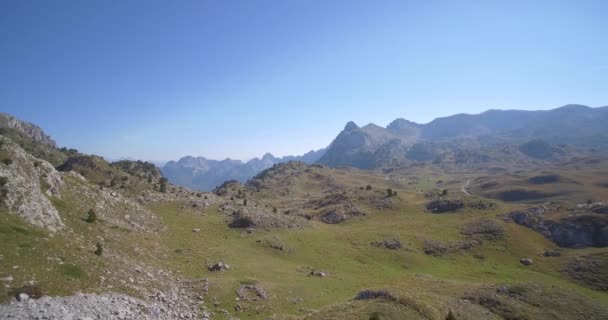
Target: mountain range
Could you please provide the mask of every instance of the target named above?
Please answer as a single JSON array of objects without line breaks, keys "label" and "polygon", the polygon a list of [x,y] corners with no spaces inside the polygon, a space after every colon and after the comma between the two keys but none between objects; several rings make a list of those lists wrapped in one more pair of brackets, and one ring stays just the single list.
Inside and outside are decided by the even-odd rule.
[{"label": "mountain range", "polygon": [[573,104],[546,111],[500,110],[489,110],[479,114],[459,114],[438,118],[426,124],[421,124],[399,118],[384,127],[371,123],[361,127],[350,121],[327,148],[309,152],[305,155],[277,158],[268,153],[261,158],[256,158],[246,162],[228,159],[220,161],[198,157],[186,156],[177,161],[169,161],[162,169],[163,174],[173,183],[195,189],[208,191],[228,180],[237,180],[243,182],[275,164],[296,160],[308,163],[318,163],[333,167],[349,166],[364,169],[387,168],[424,162],[432,162],[446,168],[469,169],[476,168],[504,170],[508,168],[536,166],[592,151],[604,151],[608,145],[608,107],[594,108]]},{"label": "mountain range", "polygon": [[163,175],[169,179],[172,183],[188,187],[196,190],[209,191],[228,180],[236,180],[241,182],[245,182],[260,172],[271,167],[276,164],[291,161],[300,161],[311,164],[317,161],[323,154],[325,150],[321,149],[316,151],[312,151],[300,156],[287,156],[279,158],[267,153],[261,158],[255,158],[245,162],[238,160],[227,159],[223,160],[213,160],[200,157],[185,156],[177,161],[168,161],[162,168]]},{"label": "mountain range", "polygon": [[[480,114],[460,114],[436,119],[426,124],[419,124],[403,119],[396,119],[385,128],[372,124],[361,127],[350,121],[329,146],[318,162],[332,167],[347,166],[370,169],[422,161],[433,161],[439,163],[466,163],[472,160],[479,162],[490,162],[506,157],[515,160],[545,160],[556,159],[569,147],[582,147],[586,146],[603,149],[608,143],[608,107],[595,108],[579,105],[567,105],[556,109],[545,111],[499,110],[489,110]],[[533,147],[548,150],[532,150]]]}]

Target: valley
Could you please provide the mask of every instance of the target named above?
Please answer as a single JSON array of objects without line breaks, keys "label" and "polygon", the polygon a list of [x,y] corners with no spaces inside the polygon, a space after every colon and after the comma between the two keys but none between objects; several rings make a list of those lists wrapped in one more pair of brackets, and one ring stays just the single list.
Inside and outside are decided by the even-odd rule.
[{"label": "valley", "polygon": [[[602,319],[608,317],[608,241],[607,200],[608,160],[598,152],[534,163],[489,171],[484,163],[475,168],[434,161],[401,162],[373,169],[312,164],[296,161],[276,163],[243,183],[229,180],[208,193],[169,183],[156,166],[140,161],[107,162],[101,157],[62,150],[34,139],[25,132],[13,129],[12,136],[0,136],[3,207],[0,211],[0,319],[36,318],[175,319]],[[33,146],[50,152],[27,153],[23,147]],[[47,161],[65,157],[61,166]]]}]

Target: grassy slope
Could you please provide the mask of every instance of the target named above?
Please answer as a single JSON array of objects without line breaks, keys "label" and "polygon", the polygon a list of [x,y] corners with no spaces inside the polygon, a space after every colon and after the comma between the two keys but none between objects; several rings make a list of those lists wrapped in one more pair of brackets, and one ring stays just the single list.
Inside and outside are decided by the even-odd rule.
[{"label": "grassy slope", "polygon": [[[439,257],[425,255],[422,251],[423,240],[453,241],[466,239],[459,232],[460,225],[481,216],[493,217],[518,205],[499,203],[499,209],[489,211],[467,210],[457,213],[437,215],[423,212],[424,191],[436,186],[434,180],[467,180],[438,173],[430,182],[423,174],[417,179],[400,180],[397,175],[386,181],[385,176],[354,170],[348,172],[333,170],[329,174],[348,192],[366,197],[381,197],[386,186],[398,191],[398,209],[379,210],[367,208],[369,215],[336,225],[329,225],[313,221],[310,227],[299,230],[258,230],[250,234],[241,230],[227,228],[226,215],[213,208],[203,214],[179,203],[168,203],[151,207],[168,229],[158,234],[130,232],[104,221],[90,225],[81,219],[86,216],[87,200],[77,193],[65,192],[63,200],[53,199],[72,234],[52,237],[45,232],[26,225],[5,212],[0,212],[0,276],[13,275],[16,285],[35,279],[47,294],[62,295],[80,291],[90,292],[111,290],[138,294],[129,284],[128,277],[140,277],[132,271],[135,265],[148,265],[169,270],[188,278],[208,277],[212,282],[206,305],[218,300],[218,309],[233,310],[238,303],[246,310],[235,314],[242,319],[265,319],[273,315],[304,316],[313,310],[325,310],[325,318],[366,319],[374,310],[395,319],[405,315],[420,316],[420,310],[431,318],[441,313],[436,295],[455,298],[461,297],[466,291],[487,284],[531,282],[578,293],[602,304],[608,304],[608,294],[586,288],[565,278],[559,271],[570,257],[585,253],[602,252],[606,249],[563,250],[563,256],[558,258],[541,257],[542,250],[556,247],[537,233],[519,226],[502,222],[508,230],[508,236],[503,240],[485,243],[471,251]],[[412,308],[376,301],[348,302],[361,290],[388,288],[409,298],[417,313]],[[240,285],[254,283],[269,291],[270,299],[257,302],[235,301],[235,291]],[[317,195],[319,187],[311,177],[303,176],[290,188],[289,202]],[[398,237],[406,248],[395,252],[371,246],[369,242]],[[252,196],[255,200],[278,206],[285,200],[267,189]],[[265,239],[275,238],[296,251],[288,253],[267,247]],[[221,260],[231,265],[229,272],[210,273],[205,266]],[[92,253],[99,236],[104,238],[105,255],[100,258]],[[307,276],[311,269],[328,271],[330,276],[323,278]],[[531,267],[521,266],[518,261],[524,257],[532,257],[537,262]],[[372,192],[360,191],[359,186],[373,185]],[[4,299],[10,288],[2,287],[0,293]],[[457,192],[460,184],[454,183],[450,192]],[[115,212],[114,216],[121,217],[125,213]],[[192,232],[192,228],[200,228],[202,232]],[[295,298],[301,298],[303,302],[293,303]],[[107,277],[102,285],[101,276]],[[143,284],[153,286],[159,283]]]},{"label": "grassy slope", "polygon": [[[312,227],[296,231],[290,230],[259,231],[249,234],[227,227],[224,215],[213,209],[203,216],[179,212],[177,205],[163,205],[155,208],[169,228],[163,241],[173,249],[181,249],[184,253],[174,253],[168,263],[187,277],[207,277],[214,282],[211,297],[218,300],[220,308],[231,310],[238,304],[249,307],[245,314],[239,314],[240,318],[265,319],[268,315],[285,313],[304,316],[308,310],[321,308],[342,301],[352,299],[358,291],[368,288],[417,288],[424,292],[426,286],[418,280],[420,276],[438,281],[449,281],[456,290],[445,294],[463,293],[466,289],[484,284],[531,282],[572,290],[602,303],[608,303],[608,295],[582,287],[566,279],[559,271],[569,256],[594,249],[566,250],[563,258],[547,258],[540,256],[544,249],[556,247],[537,233],[519,226],[502,222],[508,230],[508,238],[495,242],[487,242],[469,252],[441,257],[428,256],[421,252],[422,244],[427,239],[450,241],[465,239],[459,232],[460,225],[481,216],[494,216],[511,208],[503,203],[499,209],[488,212],[469,210],[460,213],[436,215],[423,212],[422,204],[425,200],[420,193],[409,193],[404,189],[397,189],[404,206],[397,210],[376,211],[365,217],[337,225],[328,225],[313,221]],[[271,298],[267,301],[249,304],[235,300],[235,290],[240,284],[254,281],[270,292]],[[407,250],[393,251],[372,247],[369,242],[398,237],[406,246]],[[272,235],[278,238],[296,251],[290,254],[264,246],[264,240]],[[221,260],[231,265],[232,269],[222,273],[207,272],[203,265]],[[325,278],[309,277],[307,267],[329,272],[330,276]],[[408,189],[423,190],[430,187],[428,179],[418,184],[406,184]],[[532,257],[537,263],[529,268],[519,265],[519,258]],[[292,191],[296,194],[311,192],[306,183],[301,183],[302,190]],[[357,175],[351,175],[342,179],[360,185]],[[302,303],[292,303],[293,298],[303,298]],[[201,233],[192,233],[191,228],[201,228]],[[264,200],[268,198],[268,191],[262,191]],[[392,181],[385,181],[394,188],[397,184]]]}]

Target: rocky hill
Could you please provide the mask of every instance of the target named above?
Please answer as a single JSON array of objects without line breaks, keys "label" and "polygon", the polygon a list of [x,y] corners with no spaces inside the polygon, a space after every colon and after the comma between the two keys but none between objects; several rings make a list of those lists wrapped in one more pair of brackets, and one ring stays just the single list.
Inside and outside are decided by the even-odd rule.
[{"label": "rocky hill", "polygon": [[34,141],[51,147],[56,148],[57,146],[56,142],[49,136],[38,126],[28,122],[20,120],[11,115],[4,113],[0,113],[0,128],[7,128],[16,130],[22,133]]},{"label": "rocky hill", "polygon": [[402,119],[395,120],[385,128],[372,124],[361,127],[352,122],[348,123],[340,134],[332,142],[318,162],[334,167],[343,166],[351,166],[367,169],[424,161],[445,163],[447,165],[478,162],[491,164],[493,158],[508,158],[511,163],[534,160],[563,160],[567,146],[579,147],[575,153],[585,152],[580,148],[594,149],[605,151],[608,145],[608,129],[604,124],[608,119],[608,107],[594,108],[578,105],[569,105],[548,111],[490,110],[477,115],[461,114],[436,119],[426,124],[418,124]]},{"label": "rocky hill", "polygon": [[325,150],[321,149],[316,151],[311,151],[301,156],[287,156],[280,158],[275,157],[271,154],[267,153],[261,158],[255,158],[245,162],[237,160],[226,159],[220,161],[207,159],[203,157],[198,157],[186,156],[177,161],[169,161],[162,169],[162,173],[173,183],[197,190],[209,191],[223,183],[224,181],[233,180],[244,182],[251,178],[263,170],[269,168],[275,164],[290,161],[303,161],[307,163],[312,163],[318,160],[322,155]]},{"label": "rocky hill", "polygon": [[64,148],[58,149],[54,140],[47,135],[41,128],[28,122],[22,121],[9,114],[0,113],[0,135],[7,137],[17,144],[27,152],[34,156],[48,161],[55,166],[62,164],[70,154],[74,154],[77,150]]}]

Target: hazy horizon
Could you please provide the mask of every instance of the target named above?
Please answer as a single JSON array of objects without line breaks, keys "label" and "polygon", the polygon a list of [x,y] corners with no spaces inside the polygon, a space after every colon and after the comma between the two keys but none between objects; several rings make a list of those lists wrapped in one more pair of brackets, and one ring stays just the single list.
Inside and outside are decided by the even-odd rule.
[{"label": "hazy horizon", "polygon": [[608,105],[608,45],[603,43],[608,27],[604,13],[608,11],[608,3],[601,1],[526,2],[516,1],[505,3],[398,1],[334,1],[242,2],[235,6],[233,2],[187,1],[170,4],[156,1],[90,2],[57,1],[45,3],[6,1],[0,3],[0,86],[1,110],[40,126],[61,145],[113,159],[126,158],[159,161],[176,160],[186,155],[218,159],[230,158],[246,161],[268,152],[277,157],[300,154],[327,146],[349,120],[362,126],[369,123],[385,126],[397,117],[424,124],[436,118],[459,113],[479,113],[489,109],[543,110],[574,103],[598,107]]}]

